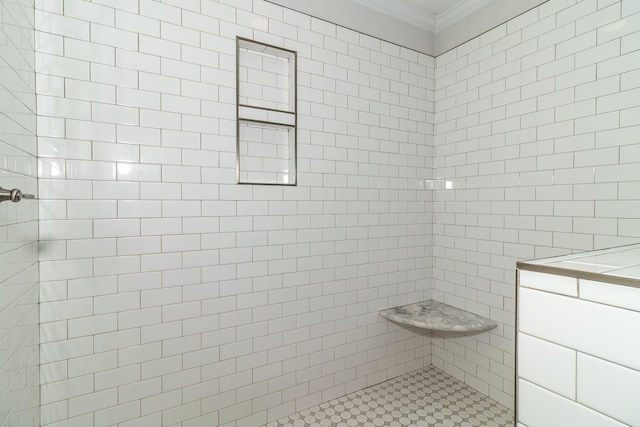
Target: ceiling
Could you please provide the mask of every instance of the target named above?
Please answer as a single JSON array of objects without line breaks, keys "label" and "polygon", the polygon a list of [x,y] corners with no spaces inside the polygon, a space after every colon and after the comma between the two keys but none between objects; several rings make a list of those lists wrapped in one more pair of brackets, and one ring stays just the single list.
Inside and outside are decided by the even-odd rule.
[{"label": "ceiling", "polygon": [[436,32],[452,24],[468,15],[478,9],[494,1],[495,0],[351,0],[357,3],[398,19],[412,24],[433,32]]}]

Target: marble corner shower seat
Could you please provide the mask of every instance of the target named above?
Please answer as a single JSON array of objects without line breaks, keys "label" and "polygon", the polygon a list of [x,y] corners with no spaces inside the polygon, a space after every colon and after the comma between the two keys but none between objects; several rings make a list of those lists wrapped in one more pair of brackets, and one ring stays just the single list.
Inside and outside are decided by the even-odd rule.
[{"label": "marble corner shower seat", "polygon": [[489,319],[449,305],[432,300],[428,300],[410,304],[387,309],[380,311],[380,315],[385,318],[396,323],[436,331],[467,332],[482,332],[490,330],[497,327],[497,323]]}]

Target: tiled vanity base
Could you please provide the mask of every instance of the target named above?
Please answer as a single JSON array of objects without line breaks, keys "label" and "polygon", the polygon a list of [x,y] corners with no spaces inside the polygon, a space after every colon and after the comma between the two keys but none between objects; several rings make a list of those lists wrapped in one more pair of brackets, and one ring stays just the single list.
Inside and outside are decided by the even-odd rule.
[{"label": "tiled vanity base", "polygon": [[488,427],[513,426],[513,414],[506,408],[431,365],[423,369],[415,371],[300,412],[268,424],[266,427],[352,427],[397,426],[436,427],[460,427],[483,426]]},{"label": "tiled vanity base", "polygon": [[[517,414],[519,427],[577,426],[584,427],[616,427],[640,425],[640,408],[638,401],[640,390],[640,286],[632,274],[640,272],[640,247],[629,247],[616,250],[602,251],[528,263],[520,263],[518,274]],[[569,267],[576,269],[573,278]]]},{"label": "tiled vanity base", "polygon": [[490,330],[497,327],[497,323],[491,320],[446,304],[431,300],[420,302],[396,307],[379,312],[381,316],[389,320],[402,324],[430,330],[439,331],[470,332],[481,332]]}]

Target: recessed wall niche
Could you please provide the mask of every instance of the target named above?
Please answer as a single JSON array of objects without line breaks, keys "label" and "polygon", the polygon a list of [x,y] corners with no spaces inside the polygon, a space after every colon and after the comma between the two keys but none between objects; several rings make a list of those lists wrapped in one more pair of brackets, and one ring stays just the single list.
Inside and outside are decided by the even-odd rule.
[{"label": "recessed wall niche", "polygon": [[296,107],[297,94],[296,67],[297,56],[295,51],[289,50],[243,38],[237,37],[236,50],[237,56],[237,148],[236,155],[237,181],[240,184],[296,185],[297,178]]}]

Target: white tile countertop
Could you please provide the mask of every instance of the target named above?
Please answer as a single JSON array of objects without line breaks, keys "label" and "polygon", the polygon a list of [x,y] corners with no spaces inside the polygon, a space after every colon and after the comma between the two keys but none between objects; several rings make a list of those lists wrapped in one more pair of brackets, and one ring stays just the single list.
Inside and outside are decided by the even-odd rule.
[{"label": "white tile countertop", "polygon": [[640,244],[631,245],[550,258],[517,262],[517,269],[558,275],[636,287],[640,287]]}]

